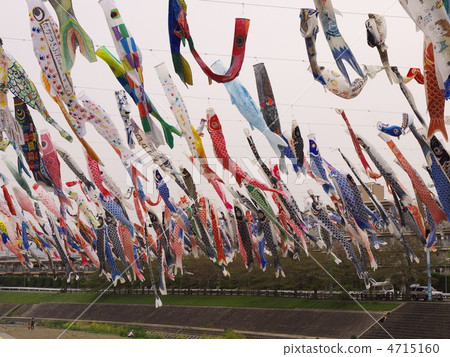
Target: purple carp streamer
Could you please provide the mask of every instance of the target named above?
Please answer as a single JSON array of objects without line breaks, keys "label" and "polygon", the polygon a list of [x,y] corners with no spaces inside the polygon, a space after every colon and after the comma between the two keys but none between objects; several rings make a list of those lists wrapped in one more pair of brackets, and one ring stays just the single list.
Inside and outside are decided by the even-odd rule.
[{"label": "purple carp streamer", "polygon": [[[25,267],[42,264],[42,256],[47,258],[55,277],[55,261],[61,262],[67,283],[79,279],[79,264],[95,267],[100,275],[115,285],[130,281],[149,282],[153,289],[156,307],[163,305],[159,296],[167,294],[167,279],[172,280],[185,273],[183,262],[186,255],[207,257],[212,269],[226,276],[233,272],[230,265],[241,261],[248,272],[273,265],[272,277],[283,279],[286,259],[309,259],[319,252],[327,254],[337,265],[347,258],[362,286],[369,288],[374,283],[372,271],[378,268],[377,249],[390,249],[390,240],[381,239],[389,232],[401,244],[412,265],[419,260],[405,234],[406,229],[421,243],[421,249],[432,250],[437,240],[437,233],[448,224],[450,216],[450,155],[434,132],[437,125],[443,134],[443,96],[449,96],[449,32],[447,4],[437,0],[400,0],[403,7],[427,36],[424,77],[418,68],[411,69],[405,77],[389,62],[386,43],[387,27],[383,17],[371,13],[366,23],[367,43],[378,49],[383,67],[390,82],[398,85],[423,128],[416,128],[412,115],[404,114],[400,125],[389,124],[381,117],[371,136],[379,132],[402,167],[395,166],[364,137],[353,131],[343,109],[339,110],[350,132],[350,139],[339,144],[342,163],[327,161],[328,155],[320,132],[310,133],[300,119],[293,119],[288,132],[284,134],[267,69],[263,63],[254,64],[258,104],[237,77],[242,70],[249,20],[237,18],[231,61],[228,69],[219,59],[208,68],[195,49],[186,19],[186,3],[180,0],[169,1],[169,45],[176,73],[184,84],[192,84],[192,72],[179,50],[186,40],[194,57],[209,78],[224,84],[231,102],[252,128],[258,129],[281,161],[267,163],[260,154],[263,147],[247,128],[244,132],[249,146],[239,152],[240,158],[251,154],[264,175],[258,179],[231,155],[232,138],[228,137],[228,122],[219,118],[209,104],[204,118],[190,117],[188,103],[163,62],[154,68],[178,128],[168,125],[145,94],[142,55],[113,0],[100,0],[111,36],[118,54],[118,60],[103,46],[94,53],[92,41],[76,20],[71,1],[50,0],[58,15],[59,28],[42,0],[28,0],[32,44],[44,85],[84,148],[86,162],[79,162],[75,155],[72,138],[50,115],[36,88],[18,62],[0,46],[0,148],[3,152],[0,164],[0,252],[9,252]],[[314,79],[341,98],[350,99],[359,95],[366,84],[369,74],[360,66],[338,29],[331,0],[314,0],[316,9],[302,9],[300,27]],[[96,53],[107,63],[124,90],[114,92],[115,108],[103,107],[85,93],[77,93],[70,73],[77,48],[92,62]],[[389,189],[389,209],[382,205],[342,150],[346,146],[354,147],[366,174],[371,178],[383,177]],[[411,132],[420,148],[432,183],[406,160],[391,137],[408,136]],[[83,137],[86,133],[86,123],[92,124],[109,149],[111,145],[118,155],[99,166],[100,159]],[[322,197],[309,188],[307,197],[296,196],[285,176],[291,173],[285,158],[291,159],[294,176],[309,175],[323,192]],[[318,66],[316,48],[319,19],[339,72]],[[412,78],[425,86],[431,120],[429,128],[407,85]],[[188,150],[187,159],[157,148],[165,141],[171,149],[176,145]],[[409,193],[397,177],[402,168],[410,177],[414,191]],[[66,139],[58,146],[54,137],[38,124],[50,125]],[[127,95],[136,103],[142,125],[142,129],[132,117]],[[122,139],[110,110],[118,110],[117,120],[123,125],[126,139]],[[130,186],[119,185],[119,174],[129,176]],[[351,82],[346,65],[350,66],[359,76]],[[34,109],[46,120],[37,123],[30,108]],[[163,128],[164,134],[150,121],[150,115],[157,119]],[[364,202],[359,187],[369,196],[372,205]],[[436,109],[431,103],[437,92],[441,95]],[[338,165],[348,165],[351,172],[346,172]],[[157,263],[157,271],[152,270],[151,259]],[[220,175],[220,168],[227,170],[227,176]],[[177,143],[175,134],[185,139]],[[204,193],[204,186],[215,189]],[[7,106],[14,102],[14,112]],[[236,181],[226,182],[231,175]]]}]

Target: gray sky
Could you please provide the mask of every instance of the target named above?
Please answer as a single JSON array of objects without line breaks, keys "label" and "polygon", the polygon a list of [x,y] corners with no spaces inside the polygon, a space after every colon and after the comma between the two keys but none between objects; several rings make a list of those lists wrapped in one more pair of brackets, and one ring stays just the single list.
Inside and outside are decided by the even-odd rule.
[{"label": "gray sky", "polygon": [[[336,149],[340,147],[355,164],[360,165],[349,137],[345,132],[344,122],[334,109],[344,108],[355,131],[359,132],[371,141],[392,165],[407,188],[412,188],[409,179],[393,161],[394,157],[387,146],[377,135],[376,121],[400,125],[402,112],[410,112],[409,106],[397,85],[390,85],[384,71],[368,82],[360,95],[353,100],[345,100],[325,91],[307,70],[309,66],[304,40],[299,31],[299,7],[314,7],[313,1],[276,0],[252,1],[259,6],[243,5],[234,1],[188,0],[188,19],[192,36],[197,49],[208,64],[220,58],[227,64],[230,58],[235,16],[251,18],[245,61],[239,78],[256,100],[257,95],[253,69],[254,64],[264,61],[270,78],[281,120],[282,129],[290,134],[292,118],[298,121],[305,142],[309,133],[315,133],[322,156],[338,168],[348,170]],[[249,125],[232,104],[223,85],[215,82],[211,85],[187,49],[181,50],[193,69],[194,87],[186,88],[174,73],[171,61],[167,27],[167,1],[115,0],[127,26],[142,51],[146,90],[161,114],[169,123],[176,124],[153,67],[162,62],[166,63],[187,106],[193,126],[197,126],[208,106],[212,106],[221,120],[229,152],[241,165],[253,159],[243,131]],[[423,34],[416,31],[415,25],[396,0],[365,1],[333,0],[333,6],[344,14],[337,17],[339,29],[360,64],[381,65],[377,50],[367,46],[365,24],[369,12],[385,15],[388,28],[387,43],[391,65],[397,65],[405,76],[410,67],[422,67]],[[40,69],[32,48],[26,1],[1,1],[3,15],[0,24],[0,35],[3,39],[5,49],[19,61],[37,86],[50,113],[64,128],[68,127],[57,107],[45,92],[38,77]],[[103,61],[90,64],[78,53],[72,76],[77,92],[84,91],[110,114],[124,139],[125,135],[115,101],[114,90],[122,89]],[[74,8],[78,20],[97,45],[106,45],[115,54],[113,44],[101,7],[94,0],[74,0]],[[123,186],[126,182],[126,176],[118,158],[104,139],[98,135],[93,127],[87,124],[88,133],[86,137],[106,165],[105,171],[116,178]],[[428,175],[421,168],[425,161],[419,147],[410,133],[395,142],[405,156],[428,183]],[[288,185],[301,205],[307,188],[313,188],[316,193],[325,196],[320,187],[310,180],[301,185],[296,182],[294,171],[290,170]],[[183,153],[189,149],[182,139],[176,139],[175,149],[161,148],[165,153],[169,154],[177,167],[181,164],[190,167]],[[333,60],[321,28],[317,42],[319,65],[330,66]],[[424,87],[414,81],[408,86],[414,95],[419,110],[425,115],[426,108]],[[252,133],[262,157],[274,156],[266,140],[257,130]],[[56,131],[45,122],[38,113],[33,112],[33,117],[39,129],[48,128],[55,142],[65,144]],[[80,143],[67,144],[67,148],[84,169],[85,165]],[[214,157],[209,135],[205,130],[204,143],[207,154]],[[220,202],[213,190],[203,183],[199,190]],[[170,184],[173,194],[179,193],[177,186]],[[137,109],[133,105],[133,118],[138,119]],[[6,155],[14,157],[13,149],[8,149]],[[65,179],[72,180],[72,176],[65,171]],[[350,69],[350,77],[355,78],[356,74]],[[6,168],[2,164],[1,171],[7,173]],[[9,95],[11,109],[14,103]]]}]

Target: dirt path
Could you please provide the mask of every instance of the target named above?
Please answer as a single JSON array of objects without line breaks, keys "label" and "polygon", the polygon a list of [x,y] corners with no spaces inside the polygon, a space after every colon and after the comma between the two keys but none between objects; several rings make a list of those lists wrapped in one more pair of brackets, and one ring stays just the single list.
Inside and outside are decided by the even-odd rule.
[{"label": "dirt path", "polygon": [[[33,330],[29,330],[24,326],[0,326],[0,331],[9,335],[17,339],[55,339],[64,331],[61,329],[53,329],[49,328],[37,327]],[[124,337],[116,335],[100,334],[96,334],[79,331],[72,331],[69,330],[60,338],[65,339],[120,339]]]}]

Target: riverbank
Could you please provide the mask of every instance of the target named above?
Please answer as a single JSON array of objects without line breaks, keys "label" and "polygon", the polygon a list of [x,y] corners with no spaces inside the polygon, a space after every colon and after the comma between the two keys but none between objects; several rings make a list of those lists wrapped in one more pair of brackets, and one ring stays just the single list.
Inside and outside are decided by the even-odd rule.
[{"label": "riverbank", "polygon": [[[281,297],[237,296],[197,296],[175,295],[161,296],[163,304],[171,306],[211,306],[234,307],[272,308],[283,309],[315,309],[360,311],[363,309],[370,311],[390,311],[401,304],[397,302],[371,301],[362,301],[357,303],[352,300],[318,300],[297,298]],[[51,302],[91,303],[97,299],[99,295],[91,293],[48,293],[16,292],[0,291],[0,303],[33,304]],[[154,295],[125,295],[105,294],[98,299],[95,303],[154,305]]]}]

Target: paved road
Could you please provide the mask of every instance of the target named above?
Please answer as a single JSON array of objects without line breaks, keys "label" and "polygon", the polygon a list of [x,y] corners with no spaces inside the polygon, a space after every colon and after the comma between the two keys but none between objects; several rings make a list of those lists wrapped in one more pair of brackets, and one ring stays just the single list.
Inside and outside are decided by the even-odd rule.
[{"label": "paved road", "polygon": [[0,339],[13,339],[15,338],[10,335],[3,332],[0,332]]}]

